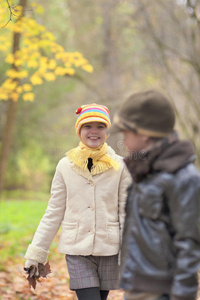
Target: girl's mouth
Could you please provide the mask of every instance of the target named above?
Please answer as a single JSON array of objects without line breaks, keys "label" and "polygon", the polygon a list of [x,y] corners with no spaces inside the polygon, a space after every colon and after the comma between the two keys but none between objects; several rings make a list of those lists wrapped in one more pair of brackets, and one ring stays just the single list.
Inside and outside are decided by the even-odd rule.
[{"label": "girl's mouth", "polygon": [[98,140],[100,138],[98,137],[88,137],[89,139],[94,140]]}]

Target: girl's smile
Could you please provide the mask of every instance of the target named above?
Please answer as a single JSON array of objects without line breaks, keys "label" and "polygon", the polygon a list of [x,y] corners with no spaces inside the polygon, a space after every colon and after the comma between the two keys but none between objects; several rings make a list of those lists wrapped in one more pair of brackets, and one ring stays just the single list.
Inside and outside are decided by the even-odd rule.
[{"label": "girl's smile", "polygon": [[101,122],[90,122],[82,125],[80,132],[81,140],[87,147],[93,148],[97,148],[103,144],[106,141],[107,137],[107,128],[105,124]]}]

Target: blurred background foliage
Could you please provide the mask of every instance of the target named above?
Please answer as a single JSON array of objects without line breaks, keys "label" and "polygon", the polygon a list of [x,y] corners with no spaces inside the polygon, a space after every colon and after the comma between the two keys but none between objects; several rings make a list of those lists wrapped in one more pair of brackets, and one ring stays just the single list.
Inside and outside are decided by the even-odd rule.
[{"label": "blurred background foliage", "polygon": [[[34,102],[25,102],[20,98],[18,102],[17,119],[14,132],[14,138],[7,168],[4,195],[9,191],[15,191],[20,190],[27,191],[48,192],[56,165],[65,152],[79,143],[74,128],[76,117],[75,111],[81,105],[94,102],[108,105],[112,117],[116,109],[127,96],[140,89],[153,88],[159,88],[166,92],[172,99],[177,115],[177,127],[182,138],[191,138],[197,148],[197,165],[200,161],[199,149],[200,145],[199,125],[200,103],[200,2],[196,0],[155,0],[101,0],[97,1],[83,0],[38,0],[36,1],[43,13],[32,10],[32,15],[39,24],[43,25],[56,37],[57,41],[68,52],[79,51],[90,63],[94,69],[93,73],[88,73],[78,68],[73,77],[67,76],[60,77],[52,82],[46,82],[34,87],[35,98]],[[2,134],[6,116],[7,101],[0,101],[0,147],[2,142]],[[9,66],[4,61],[4,57],[0,55],[0,85],[5,79],[5,73]],[[123,154],[124,149],[118,147],[119,136],[109,137],[109,142],[117,152]],[[33,1],[28,1],[27,12],[30,6]],[[0,34],[6,29],[1,28]]]}]

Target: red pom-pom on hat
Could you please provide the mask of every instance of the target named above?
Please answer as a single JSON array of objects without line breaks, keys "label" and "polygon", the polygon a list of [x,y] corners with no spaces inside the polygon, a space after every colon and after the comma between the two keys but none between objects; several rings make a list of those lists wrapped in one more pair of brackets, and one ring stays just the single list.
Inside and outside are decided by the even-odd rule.
[{"label": "red pom-pom on hat", "polygon": [[79,114],[80,114],[83,108],[81,107],[79,107],[76,111],[77,116]]}]

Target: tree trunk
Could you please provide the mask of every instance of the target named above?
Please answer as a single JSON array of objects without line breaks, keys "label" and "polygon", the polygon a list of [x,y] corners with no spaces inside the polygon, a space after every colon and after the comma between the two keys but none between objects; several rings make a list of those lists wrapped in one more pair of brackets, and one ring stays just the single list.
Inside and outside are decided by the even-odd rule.
[{"label": "tree trunk", "polygon": [[114,17],[116,13],[116,9],[119,2],[115,0],[111,0],[107,1],[103,0],[101,2],[102,16],[103,20],[102,25],[102,32],[103,46],[104,48],[102,54],[102,65],[103,69],[101,83],[102,88],[105,90],[106,97],[111,100],[111,104],[115,99],[119,97],[119,93],[121,89],[121,84],[119,76],[119,64],[118,59],[119,51],[116,44],[118,37],[114,29]]},{"label": "tree trunk", "polygon": [[12,142],[15,123],[16,118],[17,106],[18,103],[11,100],[8,101],[7,116],[6,123],[4,127],[3,134],[2,143],[2,147],[0,161],[0,196],[4,186],[6,169],[9,156]]},{"label": "tree trunk", "polygon": [[[18,102],[12,101],[14,100],[9,99],[8,101],[7,110],[7,115],[6,122],[3,129],[2,145],[1,149],[0,162],[0,196],[1,198],[1,194],[4,187],[6,170],[9,157],[13,138],[13,135],[15,124],[17,112]],[[17,32],[15,32],[13,36],[13,54],[20,49],[20,42],[21,34]],[[27,0],[21,0],[19,4],[22,8],[24,13],[24,11],[26,6]],[[18,70],[18,68],[13,63],[12,68],[13,69]],[[17,77],[14,81],[18,81]],[[22,15],[23,17],[23,12]]]},{"label": "tree trunk", "polygon": [[[113,115],[116,110],[118,102],[121,98],[122,90],[122,85],[119,72],[120,68],[119,58],[120,50],[117,46],[117,41],[119,38],[116,31],[115,25],[116,21],[114,19],[117,13],[118,1],[116,0],[101,0],[102,18],[103,19],[102,26],[102,37],[104,50],[102,53],[102,66],[103,68],[100,87],[103,89],[109,103],[111,120],[113,119]],[[120,149],[119,144],[122,144],[121,139],[121,135],[117,134],[118,135],[111,135],[108,140],[109,145],[119,154],[124,155],[124,149]]]}]

